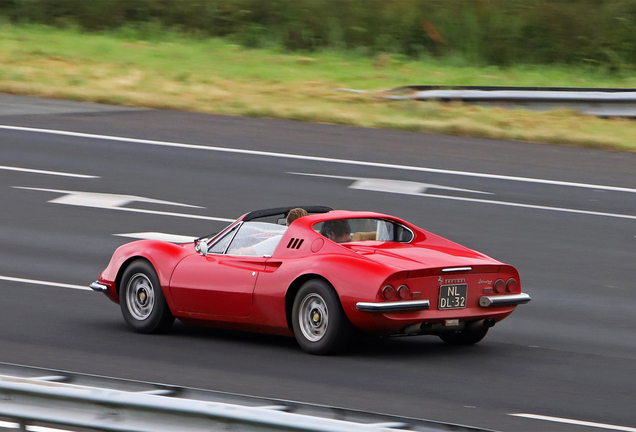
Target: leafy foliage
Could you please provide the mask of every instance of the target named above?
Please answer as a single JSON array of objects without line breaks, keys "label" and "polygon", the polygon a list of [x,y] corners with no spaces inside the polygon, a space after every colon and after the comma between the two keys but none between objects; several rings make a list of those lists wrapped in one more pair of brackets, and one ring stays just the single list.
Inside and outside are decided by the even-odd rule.
[{"label": "leafy foliage", "polygon": [[77,26],[82,30],[94,32],[123,28],[130,36],[143,40],[160,38],[165,28],[202,37],[226,37],[241,45],[252,48],[277,46],[289,51],[352,50],[371,57],[381,53],[401,54],[414,58],[430,56],[451,56],[464,58],[466,62],[504,66],[516,64],[587,64],[606,67],[613,71],[636,64],[636,0],[267,0],[0,0],[0,15],[11,22],[27,22],[66,27]]}]

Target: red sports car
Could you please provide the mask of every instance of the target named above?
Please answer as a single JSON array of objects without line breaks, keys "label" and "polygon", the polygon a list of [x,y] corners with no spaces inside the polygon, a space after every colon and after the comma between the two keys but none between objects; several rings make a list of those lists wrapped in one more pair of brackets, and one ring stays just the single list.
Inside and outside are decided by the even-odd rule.
[{"label": "red sports car", "polygon": [[443,341],[453,344],[473,344],[481,340],[495,323],[507,317],[518,304],[530,302],[530,296],[520,291],[519,274],[515,268],[419,228],[399,218],[374,212],[343,211],[314,206],[301,209],[289,207],[255,211],[242,216],[219,233],[199,238],[192,243],[178,244],[149,240],[137,241],[118,247],[107,267],[90,286],[120,305],[125,320],[136,332],[147,333],[166,331],[176,318],[184,322],[283,335],[294,336],[303,350],[317,355],[340,350],[357,331],[378,335],[438,335]]}]

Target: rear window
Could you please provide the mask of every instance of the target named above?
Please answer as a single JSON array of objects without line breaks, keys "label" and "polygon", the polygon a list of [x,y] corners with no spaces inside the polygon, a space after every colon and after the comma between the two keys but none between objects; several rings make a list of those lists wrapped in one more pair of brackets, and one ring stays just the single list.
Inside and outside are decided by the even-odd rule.
[{"label": "rear window", "polygon": [[383,241],[407,243],[412,241],[414,236],[413,232],[405,226],[392,221],[368,218],[360,219],[336,219],[318,223],[313,225],[313,229],[322,235],[338,243],[366,241]]}]

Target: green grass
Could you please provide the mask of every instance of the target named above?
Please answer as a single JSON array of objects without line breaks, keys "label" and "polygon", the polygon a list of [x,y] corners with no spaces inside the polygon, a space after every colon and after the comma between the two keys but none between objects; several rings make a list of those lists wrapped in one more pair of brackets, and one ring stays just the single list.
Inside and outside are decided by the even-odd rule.
[{"label": "green grass", "polygon": [[635,152],[636,121],[621,119],[601,119],[564,110],[541,113],[432,102],[389,101],[366,95],[338,92],[335,88],[351,88],[377,91],[410,84],[547,86],[614,87],[636,87],[636,77],[626,73],[611,73],[599,69],[566,67],[520,66],[507,69],[471,66],[461,58],[424,58],[416,60],[385,54],[370,58],[351,52],[329,52],[292,54],[276,49],[249,50],[220,39],[186,38],[176,33],[165,32],[149,41],[137,41],[124,31],[105,34],[85,34],[72,29],[63,30],[40,26],[14,26],[0,24],[0,92],[164,109],[175,109],[222,114],[285,119],[446,134],[527,141],[561,145],[571,145]]}]

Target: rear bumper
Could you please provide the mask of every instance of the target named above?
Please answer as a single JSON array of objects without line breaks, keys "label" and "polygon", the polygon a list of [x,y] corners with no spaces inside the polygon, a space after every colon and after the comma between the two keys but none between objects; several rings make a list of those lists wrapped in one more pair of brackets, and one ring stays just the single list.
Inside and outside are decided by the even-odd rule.
[{"label": "rear bumper", "polygon": [[523,304],[528,303],[531,299],[530,295],[523,293],[518,294],[505,295],[487,296],[482,296],[479,301],[480,306],[484,307],[501,306],[509,306]]},{"label": "rear bumper", "polygon": [[[356,309],[364,312],[387,313],[396,312],[413,311],[426,310],[430,308],[430,300],[416,300],[414,301],[378,302],[360,302],[356,303]],[[496,306],[513,306],[528,303],[531,299],[530,295],[523,293],[518,294],[487,296],[482,296],[479,301],[479,305],[484,308]],[[95,289],[91,284],[91,288]]]},{"label": "rear bumper", "polygon": [[401,301],[377,303],[371,302],[358,302],[355,309],[366,312],[374,312],[385,313],[392,312],[413,311],[429,309],[430,305],[429,300],[416,300],[414,301]]}]

